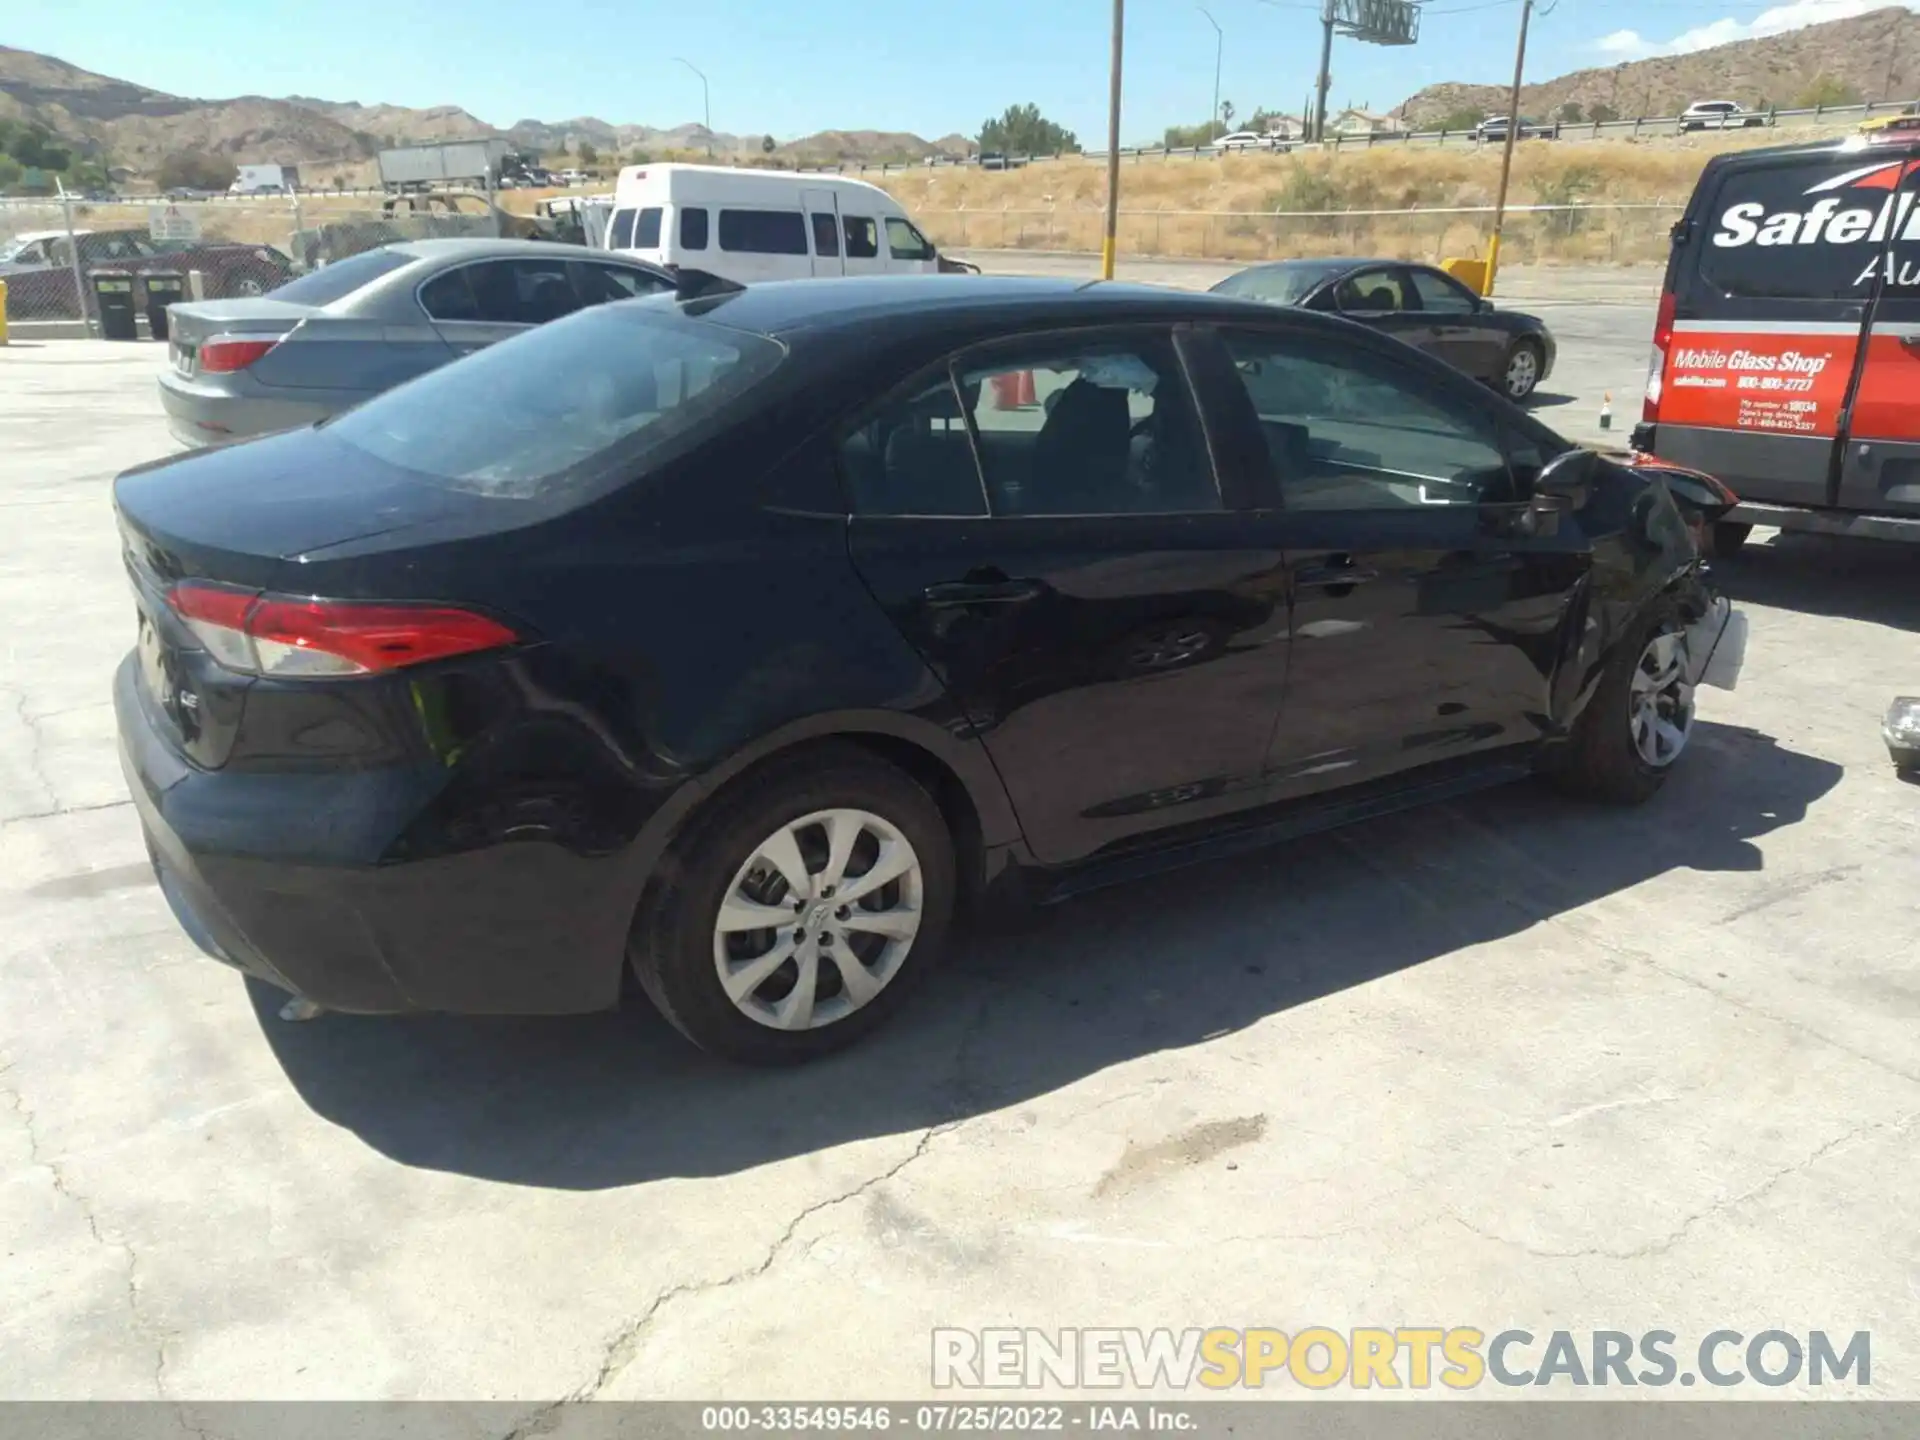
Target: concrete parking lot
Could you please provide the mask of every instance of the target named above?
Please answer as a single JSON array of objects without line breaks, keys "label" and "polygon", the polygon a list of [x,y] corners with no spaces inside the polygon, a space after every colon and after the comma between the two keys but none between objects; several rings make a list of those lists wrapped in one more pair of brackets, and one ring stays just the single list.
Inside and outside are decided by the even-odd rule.
[{"label": "concrete parking lot", "polygon": [[[741,1072],[704,1059],[647,1011],[544,1022],[275,1018],[276,1000],[193,950],[152,883],[115,757],[107,680],[133,634],[108,497],[113,472],[169,449],[153,392],[159,347],[57,342],[0,348],[0,597],[7,622],[0,719],[0,1201],[0,1397],[471,1397],[537,1408],[560,1397],[831,1398],[926,1395],[932,1326],[1439,1326],[1675,1331],[1684,1350],[1713,1329],[1872,1332],[1872,1396],[1920,1398],[1919,1055],[1920,790],[1895,780],[1876,730],[1890,696],[1920,690],[1920,563],[1906,550],[1773,538],[1729,571],[1754,627],[1740,691],[1705,693],[1692,753],[1654,804],[1626,812],[1571,805],[1525,785],[1066,905],[1013,928],[965,936],[921,1001],[869,1045],[796,1073]],[[1595,385],[1637,386],[1646,338],[1646,295],[1630,303],[1556,302],[1568,412],[1593,409]],[[1811,1394],[1805,1383],[1714,1392],[1756,1398]]]}]

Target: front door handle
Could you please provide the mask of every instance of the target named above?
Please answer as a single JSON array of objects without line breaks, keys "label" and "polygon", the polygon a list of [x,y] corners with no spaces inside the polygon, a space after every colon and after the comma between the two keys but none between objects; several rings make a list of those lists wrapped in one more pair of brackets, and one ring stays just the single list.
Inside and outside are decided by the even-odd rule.
[{"label": "front door handle", "polygon": [[1034,599],[1041,594],[1043,587],[1039,581],[1030,579],[1000,578],[937,583],[927,586],[923,592],[923,600],[928,606],[941,607],[1014,604]]}]

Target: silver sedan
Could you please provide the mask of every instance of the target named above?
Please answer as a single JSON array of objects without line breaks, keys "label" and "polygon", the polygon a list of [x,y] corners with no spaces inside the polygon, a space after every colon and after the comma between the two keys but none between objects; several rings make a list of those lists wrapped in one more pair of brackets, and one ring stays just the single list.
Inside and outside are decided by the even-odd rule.
[{"label": "silver sedan", "polygon": [[395,243],[329,264],[262,296],[174,305],[169,309],[170,367],[158,384],[173,436],[188,446],[215,444],[313,423],[439,365],[589,305],[674,290],[676,276],[660,267],[567,245],[494,238],[441,238]]}]

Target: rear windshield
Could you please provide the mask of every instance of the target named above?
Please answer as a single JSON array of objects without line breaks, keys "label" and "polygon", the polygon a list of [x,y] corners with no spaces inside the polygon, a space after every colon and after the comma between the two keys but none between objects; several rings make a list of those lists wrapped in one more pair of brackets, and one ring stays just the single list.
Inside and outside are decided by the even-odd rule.
[{"label": "rear windshield", "polygon": [[344,298],[375,280],[412,262],[410,255],[385,246],[332,262],[293,280],[271,292],[274,299],[323,307]]},{"label": "rear windshield", "polygon": [[727,410],[780,363],[785,347],[765,337],[694,320],[644,303],[597,306],[488,348],[370,400],[327,423],[327,433],[371,455],[449,488],[495,498],[527,499],[619,472],[636,476],[653,454]]},{"label": "rear windshield", "polygon": [[1214,287],[1215,293],[1238,298],[1253,299],[1279,304],[1292,304],[1338,271],[1332,268],[1313,266],[1277,266],[1269,268],[1252,268],[1227,278]]},{"label": "rear windshield", "polygon": [[1697,272],[1712,292],[1728,297],[1772,299],[1866,299],[1877,280],[1907,290],[1920,288],[1920,201],[1913,188],[1899,189],[1905,158],[1862,150],[1811,162],[1730,169],[1696,223]]}]

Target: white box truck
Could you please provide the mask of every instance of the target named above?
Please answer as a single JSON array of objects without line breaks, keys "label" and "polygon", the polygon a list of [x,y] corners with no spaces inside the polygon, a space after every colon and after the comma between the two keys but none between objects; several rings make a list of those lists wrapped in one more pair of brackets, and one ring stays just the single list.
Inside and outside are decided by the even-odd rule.
[{"label": "white box truck", "polygon": [[512,149],[505,138],[396,147],[378,152],[378,166],[382,187],[393,190],[423,190],[455,185],[486,186],[490,180],[497,185],[501,163]]},{"label": "white box truck", "polygon": [[229,187],[229,193],[239,195],[279,194],[292,193],[299,188],[298,166],[273,164],[238,165],[236,178]]}]

